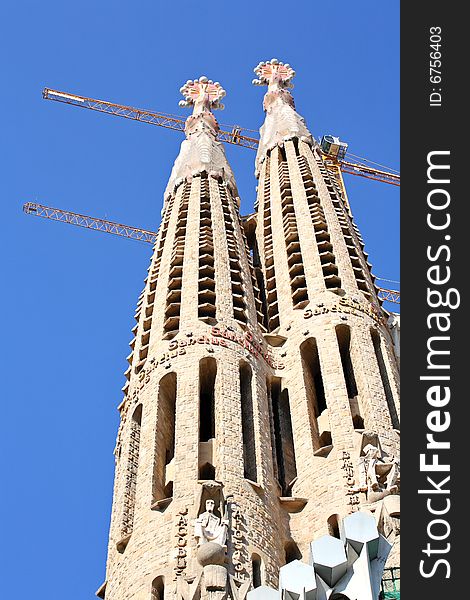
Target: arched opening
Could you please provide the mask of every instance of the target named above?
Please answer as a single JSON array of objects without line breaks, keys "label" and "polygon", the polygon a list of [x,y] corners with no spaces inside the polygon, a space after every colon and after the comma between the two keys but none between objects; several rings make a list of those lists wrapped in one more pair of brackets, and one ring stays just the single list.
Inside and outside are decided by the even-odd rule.
[{"label": "arched opening", "polygon": [[199,479],[215,479],[214,452],[215,426],[215,387],[217,372],[217,364],[215,358],[207,357],[199,361],[199,471]]},{"label": "arched opening", "polygon": [[253,402],[252,381],[252,371],[250,365],[245,362],[241,362],[239,370],[241,405],[242,426],[243,446],[244,472],[244,477],[252,481],[257,482],[256,447],[255,441],[254,420]]},{"label": "arched opening", "polygon": [[215,480],[215,468],[212,464],[208,463],[204,463],[206,464],[201,465],[199,469],[199,479],[202,480]]},{"label": "arched opening", "polygon": [[135,502],[138,469],[139,463],[140,444],[142,417],[142,406],[140,403],[135,409],[131,417],[130,428],[128,456],[126,479],[126,486],[124,496],[124,506],[121,532],[123,536],[130,536],[133,530]]},{"label": "arched opening", "polygon": [[268,376],[266,379],[266,388],[267,400],[269,416],[270,432],[271,444],[271,453],[273,465],[273,474],[276,480],[280,482],[278,463],[278,455],[276,441],[276,429],[273,410],[272,396],[271,385],[271,381]]},{"label": "arched opening", "polygon": [[312,337],[303,342],[300,348],[304,380],[307,398],[310,427],[312,435],[312,445],[315,450],[326,446],[331,445],[331,433],[323,382],[316,340]]},{"label": "arched opening", "polygon": [[327,522],[328,534],[333,537],[340,539],[339,522],[339,515],[337,514],[333,514],[328,518]]},{"label": "arched opening", "polygon": [[262,562],[261,558],[258,554],[254,553],[252,556],[252,578],[253,588],[261,587],[262,583]]},{"label": "arched opening", "polygon": [[295,453],[290,409],[289,396],[287,388],[282,389],[280,378],[273,377],[270,384],[274,432],[278,470],[278,478],[282,491],[282,495],[287,497],[292,495],[292,486],[297,476]]},{"label": "arched opening", "polygon": [[353,425],[355,429],[364,429],[364,422],[360,406],[357,386],[351,356],[351,334],[350,327],[346,325],[337,325],[335,329],[341,358],[343,374],[348,396]]},{"label": "arched opening", "polygon": [[287,564],[295,560],[301,560],[302,555],[296,543],[291,540],[285,544],[285,563]]},{"label": "arched opening", "polygon": [[297,475],[295,451],[292,426],[290,405],[288,389],[284,388],[281,392],[280,397],[280,404],[281,432],[283,443],[284,469],[284,491],[287,496],[291,496],[292,492],[292,486]]},{"label": "arched opening", "polygon": [[152,583],[151,600],[164,600],[164,577],[160,576],[159,576],[154,579]]},{"label": "arched opening", "polygon": [[217,371],[216,359],[207,357],[201,360],[199,364],[199,442],[206,442],[215,437],[215,383]]},{"label": "arched opening", "polygon": [[152,503],[165,499],[171,498],[173,494],[174,471],[175,435],[175,425],[177,382],[176,373],[168,373],[160,380],[158,392],[157,407],[157,418],[155,436],[155,447],[153,477],[152,494]]},{"label": "arched opening", "polygon": [[391,386],[385,362],[382,344],[382,340],[380,334],[375,330],[371,328],[370,332],[378,365],[383,387],[390,416],[393,427],[398,430],[400,427],[398,416],[396,409]]}]

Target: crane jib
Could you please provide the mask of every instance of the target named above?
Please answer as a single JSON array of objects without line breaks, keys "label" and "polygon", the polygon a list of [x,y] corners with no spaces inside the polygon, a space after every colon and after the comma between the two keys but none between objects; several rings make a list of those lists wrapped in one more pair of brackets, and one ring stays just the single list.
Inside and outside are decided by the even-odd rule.
[{"label": "crane jib", "polygon": [[[126,238],[153,244],[156,242],[159,233],[110,221],[39,204],[31,202],[28,202],[23,205],[23,211],[27,214],[70,224],[81,227],[115,235]],[[381,287],[377,287],[379,299],[397,304],[400,304],[400,292],[396,290],[391,290]]]},{"label": "crane jib", "polygon": [[[177,116],[140,109],[129,106],[91,98],[56,90],[45,87],[42,98],[108,114],[155,125],[173,130],[184,131],[185,125],[185,119]],[[399,174],[377,169],[362,163],[354,163],[340,159],[333,162],[332,166],[339,165],[342,172],[396,186],[400,186],[400,178]],[[244,133],[250,131],[238,126],[231,126],[230,131],[220,130],[218,134],[218,139],[223,142],[256,150],[259,143],[258,139]]]}]

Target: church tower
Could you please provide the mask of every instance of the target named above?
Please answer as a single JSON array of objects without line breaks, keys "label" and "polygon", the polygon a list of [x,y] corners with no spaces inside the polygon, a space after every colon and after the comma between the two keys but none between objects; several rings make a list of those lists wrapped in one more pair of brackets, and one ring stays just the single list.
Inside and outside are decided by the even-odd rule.
[{"label": "church tower", "polygon": [[281,504],[289,513],[289,529],[293,553],[307,558],[310,540],[327,533],[339,537],[342,517],[362,509],[372,511],[381,523],[386,519],[388,537],[395,539],[399,530],[399,465],[398,461],[399,427],[398,370],[385,313],[381,308],[364,244],[354,220],[340,180],[326,168],[323,153],[297,112],[289,89],[295,72],[290,66],[274,59],[256,66],[254,84],[269,87],[262,103],[267,116],[261,130],[256,165],[258,184],[255,266],[263,273],[268,333],[265,337],[280,350],[285,362],[284,374],[275,388],[271,385],[271,403],[279,426],[275,428],[276,470],[282,493]]},{"label": "church tower", "polygon": [[[203,77],[186,83],[181,90],[186,100],[179,104],[193,107],[193,113],[186,121],[186,138],[173,168],[165,194],[161,222],[144,291],[139,298],[124,399],[120,407],[121,419],[116,450],[116,471],[106,584],[97,593],[108,600],[159,600],[176,592],[186,598],[207,595],[207,587],[234,596],[237,588],[254,577],[275,584],[279,565],[283,562],[280,527],[287,532],[287,520],[280,505],[274,479],[266,384],[280,359],[264,340],[262,304],[239,212],[238,190],[221,142],[216,140],[219,127],[211,109],[221,108],[221,100],[225,93],[220,84]],[[219,541],[223,551],[207,557],[197,550],[211,539]]]},{"label": "church tower", "polygon": [[[204,77],[189,81],[180,89],[185,99],[179,104],[194,109],[186,122],[185,137],[166,188],[161,222],[145,286],[138,304],[116,447],[116,470],[106,580],[96,594],[108,600],[202,600],[243,600],[258,589],[267,595],[280,583],[293,593],[281,568],[298,567],[323,551],[312,550],[311,540],[326,535],[326,544],[353,544],[354,559],[348,553],[349,567],[364,552],[353,513],[367,512],[389,542],[398,537],[399,498],[397,369],[384,311],[380,307],[364,246],[339,182],[325,167],[320,149],[296,110],[289,89],[294,73],[290,66],[274,60],[258,65],[256,83],[269,86],[264,101],[265,115],[255,167],[259,181],[256,212],[247,219],[240,218],[237,185],[218,136],[219,126],[211,110],[221,108],[225,93],[220,84]],[[373,533],[365,542],[374,545],[374,557],[382,558]],[[318,567],[317,575],[307,567],[331,587],[334,581]]]}]

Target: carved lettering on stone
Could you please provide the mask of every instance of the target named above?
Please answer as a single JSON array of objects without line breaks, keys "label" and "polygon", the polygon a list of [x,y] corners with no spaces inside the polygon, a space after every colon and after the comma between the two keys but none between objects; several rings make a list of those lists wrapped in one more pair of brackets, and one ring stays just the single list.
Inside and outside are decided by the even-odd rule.
[{"label": "carved lettering on stone", "polygon": [[349,452],[343,451],[341,459],[342,463],[341,468],[343,472],[343,477],[345,480],[346,494],[348,498],[347,502],[350,512],[354,512],[358,510],[360,502],[358,494],[359,490],[355,484],[354,467],[351,460],[351,456]]},{"label": "carved lettering on stone", "polygon": [[186,507],[178,511],[176,522],[176,530],[175,537],[177,538],[176,559],[176,564],[174,568],[175,576],[175,581],[178,577],[182,576],[187,565],[187,550],[188,518],[188,508]]},{"label": "carved lettering on stone", "polygon": [[243,516],[239,506],[235,503],[231,503],[231,538],[233,550],[232,557],[232,561],[235,571],[234,577],[237,581],[242,582],[248,578],[246,566],[245,550],[245,546],[243,532]]}]

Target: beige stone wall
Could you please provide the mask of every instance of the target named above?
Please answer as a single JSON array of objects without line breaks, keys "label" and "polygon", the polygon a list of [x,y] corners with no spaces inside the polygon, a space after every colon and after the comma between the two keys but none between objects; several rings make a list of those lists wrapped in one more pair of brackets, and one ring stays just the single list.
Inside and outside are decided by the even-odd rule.
[{"label": "beige stone wall", "polygon": [[[201,486],[198,482],[198,363],[203,357],[212,356],[217,360],[216,396],[216,479],[224,483],[224,493],[239,505],[244,521],[244,576],[250,573],[250,554],[256,551],[265,561],[266,582],[276,583],[278,565],[283,561],[282,539],[287,537],[287,520],[279,506],[273,475],[269,419],[265,381],[267,374],[273,372],[261,357],[253,357],[237,343],[226,340],[226,347],[198,342],[185,348],[185,352],[156,367],[136,394],[135,399],[129,401],[129,412],[138,401],[143,405],[142,425],[133,533],[124,552],[120,553],[115,547],[121,537],[120,525],[123,506],[123,489],[126,483],[126,462],[129,445],[130,418],[123,429],[121,457],[118,461],[108,562],[106,598],[132,598],[142,591],[149,590],[154,578],[163,574],[167,586],[172,586],[176,563],[177,538],[175,538],[175,523],[180,510],[187,509],[189,522],[187,538],[188,548],[186,575],[195,574],[200,568],[195,560],[195,545],[192,535],[192,522],[197,515],[197,501]],[[151,510],[152,498],[152,479],[155,453],[159,451],[155,443],[155,431],[157,422],[159,382],[170,371],[177,374],[175,471],[174,493],[172,502],[164,510]],[[252,386],[255,439],[257,458],[257,487],[244,480],[240,389],[238,381],[240,360],[246,361],[253,370]],[[210,326],[195,323],[191,331],[196,341],[205,335],[209,339],[218,340],[210,335]]]}]

